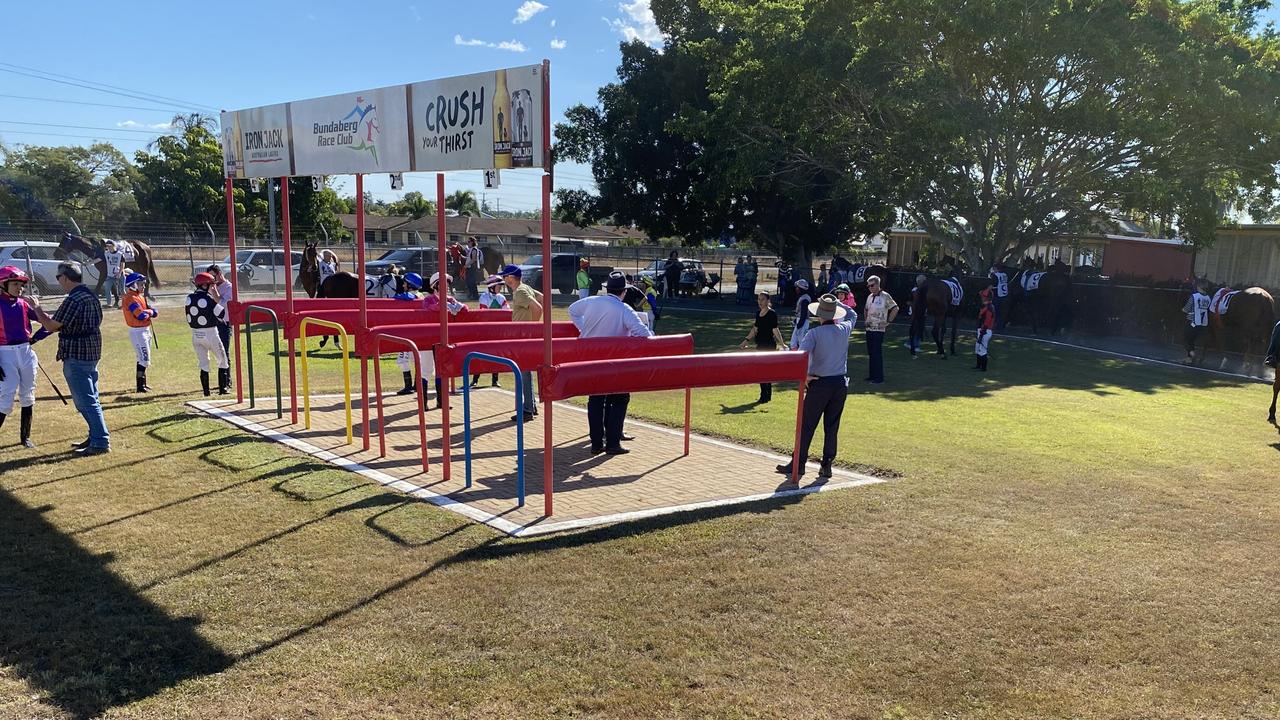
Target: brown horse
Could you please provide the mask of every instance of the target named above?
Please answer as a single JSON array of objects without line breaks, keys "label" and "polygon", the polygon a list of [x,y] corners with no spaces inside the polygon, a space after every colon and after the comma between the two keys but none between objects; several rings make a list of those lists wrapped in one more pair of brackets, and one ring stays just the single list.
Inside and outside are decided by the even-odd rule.
[{"label": "brown horse", "polygon": [[[98,271],[98,280],[94,291],[95,295],[101,296],[102,288],[107,278],[107,270],[105,256],[105,242],[65,232],[54,254],[58,260],[75,260],[77,255],[94,265]],[[135,249],[134,260],[126,262],[126,267],[139,273],[148,278],[144,292],[147,297],[151,297],[150,290],[152,286],[161,287],[154,263],[152,250],[147,244],[137,241],[128,241]]]},{"label": "brown horse", "polygon": [[319,255],[316,243],[305,243],[299,268],[299,282],[309,297],[316,298],[320,283]]},{"label": "brown horse", "polygon": [[[1262,287],[1251,287],[1241,291],[1232,293],[1226,310],[1222,312],[1220,304],[1211,308],[1208,345],[1223,355],[1219,369],[1225,369],[1228,361],[1227,353],[1239,352],[1242,356],[1242,371],[1249,375],[1254,368],[1253,360],[1262,357],[1275,321],[1275,302],[1271,295]],[[1261,375],[1262,369],[1258,366],[1256,374]]]},{"label": "brown horse", "polygon": [[937,278],[927,278],[923,287],[928,311],[933,318],[932,336],[936,344],[939,357],[946,358],[947,354],[944,349],[947,319],[951,318],[951,328],[950,351],[952,355],[956,354],[957,325],[961,306],[953,303],[953,295],[951,287],[944,280]]}]

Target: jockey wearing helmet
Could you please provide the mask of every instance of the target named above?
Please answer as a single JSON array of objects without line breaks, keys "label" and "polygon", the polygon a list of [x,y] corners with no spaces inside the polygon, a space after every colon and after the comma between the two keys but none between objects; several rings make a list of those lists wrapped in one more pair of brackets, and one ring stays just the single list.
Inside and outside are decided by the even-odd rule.
[{"label": "jockey wearing helmet", "polygon": [[203,393],[206,397],[210,395],[210,356],[216,361],[218,372],[218,391],[221,396],[229,392],[230,374],[228,357],[218,333],[218,323],[227,321],[227,308],[218,296],[209,292],[217,281],[209,272],[196,273],[192,281],[196,289],[186,297],[185,315],[192,332],[192,341],[200,371],[200,377]]},{"label": "jockey wearing helmet", "polygon": [[143,393],[148,391],[146,372],[151,363],[150,350],[152,339],[151,331],[152,319],[158,315],[158,310],[149,307],[144,294],[146,282],[145,276],[132,271],[124,279],[126,291],[122,302],[124,319],[129,329],[129,337],[135,351],[136,361],[136,392]]},{"label": "jockey wearing helmet", "polygon": [[35,377],[39,362],[30,345],[49,334],[42,329],[34,335],[30,332],[30,322],[38,321],[33,306],[22,296],[29,279],[25,272],[14,266],[0,267],[0,426],[12,410],[16,394],[21,409],[20,422],[20,441],[24,447],[34,449],[35,445],[30,438],[35,398]]}]

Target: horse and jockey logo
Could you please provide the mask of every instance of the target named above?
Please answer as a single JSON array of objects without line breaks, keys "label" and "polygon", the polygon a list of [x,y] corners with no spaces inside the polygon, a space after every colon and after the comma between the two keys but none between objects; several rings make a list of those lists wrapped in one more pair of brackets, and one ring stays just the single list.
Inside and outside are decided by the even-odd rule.
[{"label": "horse and jockey logo", "polygon": [[361,96],[357,96],[353,109],[343,118],[344,122],[355,117],[358,125],[357,142],[348,146],[352,150],[370,153],[375,163],[378,164],[377,150],[374,138],[382,133],[377,121],[376,106],[368,102]]}]

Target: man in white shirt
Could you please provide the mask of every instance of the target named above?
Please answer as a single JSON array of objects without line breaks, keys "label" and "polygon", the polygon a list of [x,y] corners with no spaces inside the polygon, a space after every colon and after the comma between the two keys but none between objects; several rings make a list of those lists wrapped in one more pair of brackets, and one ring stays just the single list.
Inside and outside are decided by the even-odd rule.
[{"label": "man in white shirt", "polygon": [[1185,342],[1187,357],[1185,362],[1189,364],[1195,362],[1195,349],[1200,335],[1208,325],[1211,298],[1204,292],[1205,288],[1203,281],[1198,281],[1193,292],[1184,305],[1183,310],[1189,322],[1185,332]]},{"label": "man in white shirt", "polygon": [[110,284],[110,291],[114,308],[119,308],[124,292],[123,278],[125,273],[125,257],[123,251],[119,248],[114,240],[107,239],[104,243],[104,258],[106,269],[106,275]]},{"label": "man in white shirt", "polygon": [[[609,275],[606,285],[606,294],[587,297],[574,302],[568,309],[569,316],[579,330],[579,336],[583,338],[600,337],[647,337],[653,335],[638,313],[622,301],[627,288],[625,274],[615,271]],[[592,454],[622,455],[630,452],[621,443],[629,394],[620,394],[590,396],[588,402],[588,420]]]}]

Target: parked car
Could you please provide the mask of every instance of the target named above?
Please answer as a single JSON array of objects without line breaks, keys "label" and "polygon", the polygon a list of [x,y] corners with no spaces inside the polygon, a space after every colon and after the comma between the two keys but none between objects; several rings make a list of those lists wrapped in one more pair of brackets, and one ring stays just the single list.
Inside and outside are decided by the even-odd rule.
[{"label": "parked car", "polygon": [[[58,245],[51,242],[23,242],[0,242],[0,266],[11,265],[31,274],[35,291],[41,294],[54,294],[60,292],[60,286],[56,278],[58,261],[55,255]],[[85,265],[84,270],[84,282],[92,288],[96,286],[99,274],[95,265]]]},{"label": "parked car", "polygon": [[[256,250],[236,250],[236,265],[239,269],[239,284],[242,289],[251,290],[269,289],[273,287],[282,287],[285,281],[284,250],[254,249]],[[298,277],[302,256],[301,251],[291,251],[292,276],[295,288],[301,288]],[[225,268],[229,266],[230,257],[226,256],[219,263]]]},{"label": "parked car", "polygon": [[438,248],[421,246],[395,248],[388,251],[375,260],[365,261],[365,273],[375,277],[385,274],[392,264],[398,266],[406,272],[416,272],[426,278],[437,271],[438,264],[437,260]]},{"label": "parked car", "polygon": [[[564,295],[574,295],[577,291],[576,278],[582,256],[574,253],[552,253],[552,287]],[[542,254],[530,255],[520,267],[522,271],[522,282],[541,291],[543,259]],[[607,280],[609,274],[613,271],[613,267],[592,265],[587,269],[590,280],[590,292],[595,295]]]},{"label": "parked car", "polygon": [[[709,279],[705,271],[701,260],[686,258],[680,258],[682,269],[678,292],[688,295],[696,295],[701,294],[704,288],[710,287]],[[651,278],[660,292],[664,292],[666,259],[659,259],[654,261],[638,272],[638,276]]]}]

